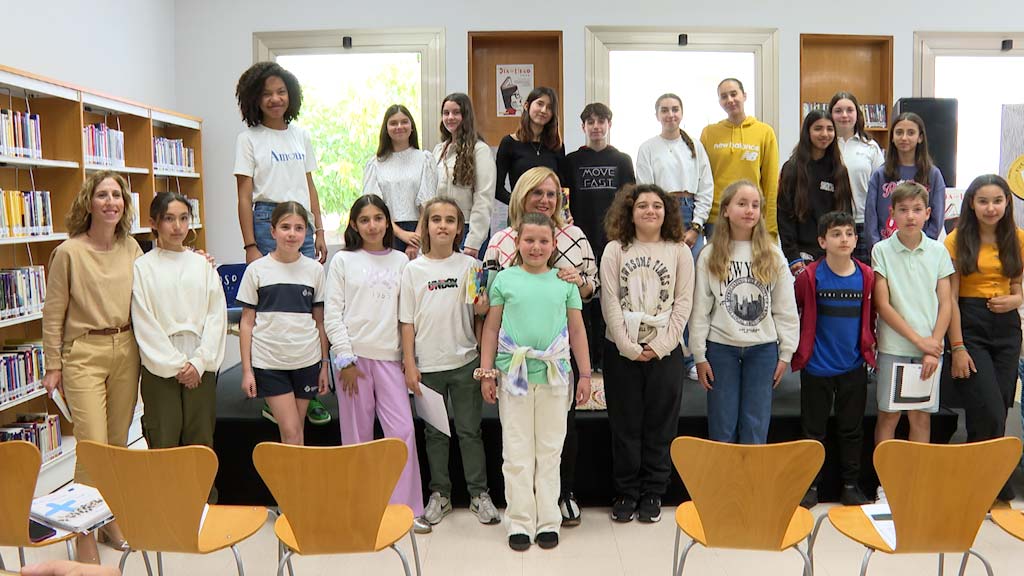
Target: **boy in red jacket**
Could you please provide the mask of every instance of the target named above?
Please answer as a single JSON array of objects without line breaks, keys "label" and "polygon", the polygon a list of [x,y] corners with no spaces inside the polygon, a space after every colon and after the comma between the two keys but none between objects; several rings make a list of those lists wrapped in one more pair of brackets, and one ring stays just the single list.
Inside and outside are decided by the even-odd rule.
[{"label": "boy in red jacket", "polygon": [[[801,318],[800,342],[792,360],[792,370],[800,370],[801,386],[801,423],[804,436],[824,443],[827,423],[834,404],[835,408],[843,485],[840,500],[843,505],[861,505],[869,502],[858,486],[862,445],[867,382],[866,364],[875,366],[874,312],[871,297],[874,281],[873,269],[851,257],[858,240],[853,215],[835,210],[824,215],[818,223],[818,242],[827,255],[809,265],[795,280],[795,294]],[[820,473],[800,504],[808,508],[817,504],[817,485],[820,480]]]}]

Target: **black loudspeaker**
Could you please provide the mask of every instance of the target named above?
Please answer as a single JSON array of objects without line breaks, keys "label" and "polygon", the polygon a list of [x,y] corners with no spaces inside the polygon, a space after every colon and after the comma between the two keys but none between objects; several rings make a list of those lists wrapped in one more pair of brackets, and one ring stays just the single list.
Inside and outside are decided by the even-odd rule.
[{"label": "black loudspeaker", "polygon": [[946,98],[902,98],[897,101],[896,111],[897,115],[907,112],[917,113],[924,121],[929,150],[935,165],[939,168],[947,187],[956,187],[956,169],[958,122],[958,103],[956,99]]}]

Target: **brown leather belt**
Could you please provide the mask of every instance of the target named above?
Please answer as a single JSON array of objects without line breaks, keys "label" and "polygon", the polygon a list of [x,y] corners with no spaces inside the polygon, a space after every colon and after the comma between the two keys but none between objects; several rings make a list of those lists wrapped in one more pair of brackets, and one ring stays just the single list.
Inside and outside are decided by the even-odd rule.
[{"label": "brown leather belt", "polygon": [[132,327],[130,323],[118,328],[110,328],[94,330],[91,330],[87,333],[90,335],[94,335],[105,336],[114,335],[131,330]]}]

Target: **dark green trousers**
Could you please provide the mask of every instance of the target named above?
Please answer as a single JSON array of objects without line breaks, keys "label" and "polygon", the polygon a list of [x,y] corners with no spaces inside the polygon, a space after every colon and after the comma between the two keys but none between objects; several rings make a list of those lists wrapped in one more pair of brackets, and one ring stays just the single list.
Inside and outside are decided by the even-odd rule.
[{"label": "dark green trousers", "polygon": [[[487,491],[486,464],[481,429],[482,396],[479,383],[473,379],[472,375],[475,368],[479,367],[479,359],[475,359],[461,368],[431,373],[421,373],[422,383],[448,398],[454,420],[454,431],[458,438],[468,491],[472,498]],[[425,427],[425,441],[430,473],[430,490],[446,496],[451,496],[451,483],[449,469],[449,455],[450,439],[428,423]]]}]

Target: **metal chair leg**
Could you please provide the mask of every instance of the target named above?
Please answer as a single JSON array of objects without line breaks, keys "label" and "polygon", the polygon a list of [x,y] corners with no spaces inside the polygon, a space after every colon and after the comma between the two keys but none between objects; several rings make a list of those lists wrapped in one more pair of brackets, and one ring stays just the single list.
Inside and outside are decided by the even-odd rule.
[{"label": "metal chair leg", "polygon": [[421,569],[417,543],[415,534],[414,530],[409,529],[409,533],[412,544],[412,546],[416,571],[417,576],[421,576]]},{"label": "metal chair leg", "polygon": [[65,541],[68,556],[68,560],[73,561],[77,559],[71,539]]},{"label": "metal chair leg", "polygon": [[817,538],[820,528],[824,521],[828,516],[827,512],[817,517],[815,524],[808,541],[808,548],[807,553],[811,563],[812,568],[813,570],[813,548]]},{"label": "metal chair leg", "polygon": [[[987,559],[986,559],[979,553],[972,548],[968,550],[968,554],[976,556],[980,560],[982,561],[985,568],[988,576],[993,576],[993,570],[991,565]],[[965,558],[962,564],[962,570],[966,565],[966,554]]]},{"label": "metal chair leg", "polygon": [[943,576],[944,572],[944,553],[938,553],[938,576]]},{"label": "metal chair leg", "polygon": [[959,576],[964,576],[968,559],[969,557],[969,553],[965,552],[962,557],[962,559],[959,572]]},{"label": "metal chair leg", "polygon": [[686,559],[687,556],[691,548],[695,545],[696,541],[691,539],[685,546],[681,554],[675,576],[680,576],[682,575]]},{"label": "metal chair leg", "polygon": [[0,554],[0,570],[6,570],[6,569],[2,554]]},{"label": "metal chair leg", "polygon": [[237,568],[239,576],[244,576],[244,571],[242,561],[238,550],[236,545],[232,545],[231,549],[235,558]]},{"label": "metal chair leg", "polygon": [[148,576],[153,576],[153,573],[149,558],[148,557],[148,553],[145,551],[140,551],[144,561]]},{"label": "metal chair leg", "polygon": [[279,561],[277,572],[276,571],[277,576],[283,576],[284,567],[286,563],[290,566],[289,561],[293,553],[291,550],[286,550],[284,555],[280,562]]},{"label": "metal chair leg", "polygon": [[867,569],[869,561],[874,551],[874,550],[868,547],[863,559],[860,572],[860,576],[865,576]]},{"label": "metal chair leg", "polygon": [[813,576],[813,567],[812,567],[809,555],[800,548],[799,543],[791,547],[794,549],[800,554],[804,563],[804,567],[803,576]]},{"label": "metal chair leg", "polygon": [[164,576],[163,571],[162,552],[158,551],[156,554],[157,558],[157,568],[158,576]]},{"label": "metal chair leg", "polygon": [[119,567],[119,572],[124,573],[124,568],[127,560],[129,556],[134,550],[129,549],[124,551],[120,559],[118,569]]},{"label": "metal chair leg", "polygon": [[294,572],[291,560],[291,558],[288,558],[286,562],[287,567],[289,576],[294,576]]},{"label": "metal chair leg", "polygon": [[393,544],[389,547],[397,553],[401,560],[403,566],[404,572],[406,576],[411,576],[411,574],[408,562],[405,556],[399,548]]},{"label": "metal chair leg", "polygon": [[19,557],[20,567],[23,568],[25,567],[26,563],[25,551],[23,547],[19,547],[18,550]]},{"label": "metal chair leg", "polygon": [[676,526],[675,537],[672,560],[672,576],[675,576],[676,572],[679,553],[679,547],[681,531],[677,524]]}]

